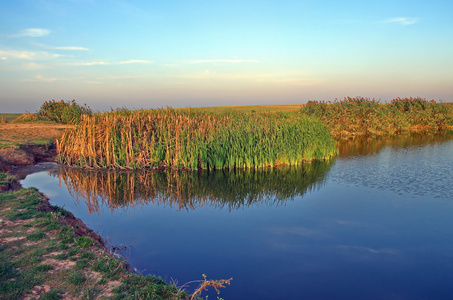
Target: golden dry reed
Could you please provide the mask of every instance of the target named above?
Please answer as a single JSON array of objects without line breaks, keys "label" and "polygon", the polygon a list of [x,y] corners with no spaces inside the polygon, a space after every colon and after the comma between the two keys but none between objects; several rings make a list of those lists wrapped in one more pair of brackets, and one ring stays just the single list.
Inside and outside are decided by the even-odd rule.
[{"label": "golden dry reed", "polygon": [[135,169],[143,168],[162,169],[216,169],[257,168],[280,165],[296,165],[316,159],[328,159],[336,155],[335,143],[326,125],[314,118],[301,114],[240,113],[231,111],[221,114],[202,112],[189,109],[183,110],[164,109],[129,111],[123,109],[115,112],[83,115],[80,123],[74,128],[67,131],[57,143],[58,161],[63,164],[94,168],[112,168]]}]

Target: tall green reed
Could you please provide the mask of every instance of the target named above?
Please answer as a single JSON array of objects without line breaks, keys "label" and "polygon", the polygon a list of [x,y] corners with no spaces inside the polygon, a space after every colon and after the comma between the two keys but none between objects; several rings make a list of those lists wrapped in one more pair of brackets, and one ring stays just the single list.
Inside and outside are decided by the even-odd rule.
[{"label": "tall green reed", "polygon": [[58,142],[59,163],[89,167],[138,169],[137,168],[196,169],[211,169],[258,168],[279,165],[298,165],[305,161],[330,158],[336,154],[335,142],[330,135],[328,128],[323,123],[308,116],[300,114],[277,114],[226,112],[222,114],[201,112],[189,109],[185,110],[165,109],[130,111],[124,110],[83,116],[80,124],[66,132]]}]

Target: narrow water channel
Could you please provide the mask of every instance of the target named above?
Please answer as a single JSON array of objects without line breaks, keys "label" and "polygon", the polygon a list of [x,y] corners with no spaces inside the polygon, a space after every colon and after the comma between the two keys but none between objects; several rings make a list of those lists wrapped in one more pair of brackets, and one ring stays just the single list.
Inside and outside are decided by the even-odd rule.
[{"label": "narrow water channel", "polygon": [[[211,172],[118,172],[75,170],[53,165],[41,166],[28,172],[21,184],[25,187],[34,186],[49,196],[52,204],[61,206],[72,212],[111,244],[124,249],[122,253],[139,273],[158,275],[170,282],[176,281],[180,285],[201,278],[204,273],[211,279],[233,278],[231,285],[221,291],[220,298],[229,299],[450,299],[453,294],[453,152],[453,136],[438,137],[417,137],[341,143],[339,157],[328,163],[316,163],[297,168],[285,167],[253,171],[247,170]],[[201,294],[217,300],[215,291]]]}]

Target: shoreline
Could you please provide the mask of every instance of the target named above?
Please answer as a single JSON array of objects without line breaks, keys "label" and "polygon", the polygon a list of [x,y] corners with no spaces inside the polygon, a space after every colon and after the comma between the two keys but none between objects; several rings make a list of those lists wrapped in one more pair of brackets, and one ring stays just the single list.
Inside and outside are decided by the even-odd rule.
[{"label": "shoreline", "polygon": [[[102,237],[92,230],[81,220],[65,209],[50,204],[48,197],[35,188],[23,188],[19,182],[19,176],[7,173],[0,173],[0,270],[0,289],[6,298],[35,299],[75,299],[82,296],[92,299],[107,298],[132,299],[138,296],[145,299],[160,297],[164,299],[190,299],[189,295],[182,289],[169,284],[159,277],[132,273],[126,260],[125,260],[106,244]],[[31,151],[27,153],[34,159],[42,153],[38,151]],[[29,166],[34,167],[40,160]],[[11,164],[8,169],[13,171]]]}]

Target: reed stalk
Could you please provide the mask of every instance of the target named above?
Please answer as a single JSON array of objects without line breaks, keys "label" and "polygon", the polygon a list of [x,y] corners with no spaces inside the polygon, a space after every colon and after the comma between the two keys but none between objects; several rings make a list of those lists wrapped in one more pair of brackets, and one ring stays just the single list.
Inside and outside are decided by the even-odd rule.
[{"label": "reed stalk", "polygon": [[160,169],[209,169],[260,168],[279,165],[299,165],[306,161],[328,159],[336,154],[335,142],[330,135],[328,128],[321,122],[301,114],[279,114],[227,112],[223,114],[216,114],[190,110],[159,109],[159,110],[120,111],[82,116],[80,124],[64,133],[58,144],[59,163],[83,167],[133,169],[143,168]]}]

